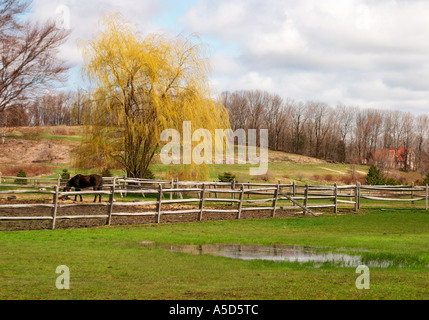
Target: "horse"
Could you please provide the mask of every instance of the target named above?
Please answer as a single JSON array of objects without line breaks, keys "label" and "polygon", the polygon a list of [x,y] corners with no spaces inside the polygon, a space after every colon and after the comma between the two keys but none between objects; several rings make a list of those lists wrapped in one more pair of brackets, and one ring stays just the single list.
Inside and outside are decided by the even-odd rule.
[{"label": "horse", "polygon": [[[98,190],[102,190],[103,180],[101,176],[94,174],[87,176],[79,174],[69,180],[63,191],[64,192],[69,192],[73,186],[77,192],[87,188],[92,187],[94,191]],[[101,204],[101,193],[100,195],[95,195],[93,202],[96,202],[97,196],[99,196],[99,201]],[[83,195],[79,195],[81,203],[83,201],[82,196]],[[67,196],[62,198],[63,199],[69,199]],[[75,195],[75,202],[78,195]]]}]

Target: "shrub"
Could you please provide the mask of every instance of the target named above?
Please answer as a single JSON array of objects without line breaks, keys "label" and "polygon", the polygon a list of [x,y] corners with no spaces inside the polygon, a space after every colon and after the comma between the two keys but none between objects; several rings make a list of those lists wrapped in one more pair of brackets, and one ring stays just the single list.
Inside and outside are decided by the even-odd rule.
[{"label": "shrub", "polygon": [[372,165],[369,170],[368,174],[366,178],[366,183],[369,185],[382,185],[386,184],[386,180],[382,177],[381,170],[374,165]]},{"label": "shrub", "polygon": [[[20,169],[17,175],[17,177],[22,178],[26,178],[27,176],[25,172],[21,169]],[[15,182],[16,184],[20,184],[23,185],[27,184],[27,180],[16,179]]]},{"label": "shrub", "polygon": [[352,175],[348,174],[350,175],[345,175],[340,178],[340,181],[345,184],[348,185],[353,184],[355,183],[357,179],[354,178],[353,175]]},{"label": "shrub", "polygon": [[416,186],[424,186],[427,184],[424,184],[422,179],[417,179],[414,184]]},{"label": "shrub", "polygon": [[219,181],[222,182],[232,182],[235,178],[236,180],[236,176],[229,172],[224,172],[223,174],[219,174],[218,177]]},{"label": "shrub", "polygon": [[391,177],[389,178],[385,181],[386,186],[387,185],[398,185],[401,183],[399,182],[393,178]]},{"label": "shrub", "polygon": [[54,135],[65,136],[69,133],[67,132],[66,128],[62,127],[56,127],[58,128],[54,128],[52,132]]},{"label": "shrub", "polygon": [[329,182],[333,181],[333,176],[330,174],[328,174],[324,176],[324,181],[325,179],[328,183]]},{"label": "shrub", "polygon": [[144,179],[155,180],[156,178],[153,172],[148,168],[144,176]]},{"label": "shrub", "polygon": [[65,180],[69,180],[71,175],[69,171],[67,170],[69,169],[63,169],[61,175],[61,179]]},{"label": "shrub", "polygon": [[0,173],[1,171],[4,176],[17,176],[19,170],[23,170],[26,173],[27,177],[32,177],[44,175],[50,175],[54,173],[51,166],[41,165],[21,165],[17,166],[13,165],[8,165],[6,166],[1,166],[0,169]]},{"label": "shrub", "polygon": [[425,178],[424,179],[422,183],[423,186],[424,184],[424,187],[427,183],[429,186],[429,171],[428,171]]},{"label": "shrub", "polygon": [[266,173],[262,175],[253,176],[252,180],[260,181],[264,181],[267,182],[271,180],[273,176],[271,172],[271,171],[268,170],[267,173]]}]

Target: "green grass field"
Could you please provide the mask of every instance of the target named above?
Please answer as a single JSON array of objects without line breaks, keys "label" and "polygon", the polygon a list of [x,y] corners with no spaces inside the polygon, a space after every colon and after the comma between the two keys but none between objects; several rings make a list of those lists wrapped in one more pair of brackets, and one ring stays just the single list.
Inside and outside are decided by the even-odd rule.
[{"label": "green grass field", "polygon": [[[0,232],[0,299],[234,299],[416,299],[429,299],[429,213],[423,210],[424,203],[420,200],[413,209],[412,204],[401,204],[401,209],[382,201],[362,200],[363,209],[356,215],[332,214],[330,210],[320,218],[300,217],[279,219],[214,221],[198,223],[185,223],[45,231]],[[265,245],[297,245],[321,247],[329,251],[360,254],[366,259],[386,259],[407,267],[371,268],[371,290],[357,290],[355,283],[358,276],[353,268],[337,267],[328,263],[319,268],[310,262],[305,264],[265,261],[246,261],[206,255],[198,256],[145,247],[140,244],[146,240],[160,244],[242,244]],[[326,163],[309,159],[301,159],[295,155],[270,151],[269,171],[262,177],[249,177],[250,164],[214,165],[209,166],[209,180],[218,180],[218,174],[233,172],[239,182],[287,183],[296,180],[299,185],[344,183],[342,178],[350,174],[351,165]],[[17,134],[16,139],[42,139],[59,140],[65,143],[78,142],[82,137],[80,128],[53,128],[34,133]],[[56,268],[61,265],[69,266],[71,274],[71,289],[59,291],[56,287]],[[155,160],[151,168],[157,178],[170,180],[175,168],[166,166]],[[71,174],[101,173],[94,170],[74,170],[71,165],[45,164],[53,167],[51,177],[55,177],[67,168]],[[369,169],[365,166],[353,166],[361,179]],[[111,169],[112,174],[122,177],[125,172]],[[125,200],[141,199],[141,195],[133,195]],[[317,203],[331,203],[327,200],[318,200]],[[410,182],[416,178],[410,173]]]},{"label": "green grass field", "polygon": [[[42,231],[0,232],[0,299],[246,299],[429,299],[429,214],[423,210],[399,209],[387,212],[377,208],[363,209],[359,215],[341,215],[327,214],[317,218],[311,217],[253,220],[239,220],[175,224],[148,225],[124,227],[105,227],[89,229]],[[357,290],[355,283],[358,276],[353,268],[336,267],[330,264],[317,268],[311,262],[304,265],[296,263],[264,261],[246,261],[206,255],[200,256],[171,252],[161,249],[151,249],[140,245],[145,241],[152,241],[158,244],[217,244],[300,245],[330,248],[335,251],[346,252],[357,249],[368,259],[389,259],[398,263],[405,263],[408,267],[370,268],[370,290]],[[54,272],[60,264],[70,267],[70,290],[58,290],[55,285],[58,275]]]}]

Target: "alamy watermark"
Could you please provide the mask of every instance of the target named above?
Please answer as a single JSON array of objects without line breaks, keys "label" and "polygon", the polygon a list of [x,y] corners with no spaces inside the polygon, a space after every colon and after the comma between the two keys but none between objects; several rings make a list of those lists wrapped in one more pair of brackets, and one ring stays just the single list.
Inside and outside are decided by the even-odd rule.
[{"label": "alamy watermark", "polygon": [[366,289],[367,290],[371,289],[370,288],[370,272],[368,267],[364,265],[360,265],[356,270],[356,273],[361,275],[356,279],[356,288],[360,290]]},{"label": "alamy watermark", "polygon": [[56,269],[56,273],[61,275],[57,277],[56,282],[56,286],[58,290],[69,290],[70,288],[70,271],[68,267],[64,265],[60,266],[59,265]]},{"label": "alamy watermark", "polygon": [[[192,125],[190,121],[184,121],[183,126],[182,139],[179,131],[174,129],[168,129],[163,131],[160,138],[161,142],[169,142],[162,148],[160,156],[162,163],[166,165],[175,164],[194,164],[198,165],[207,164],[213,164],[213,146],[214,148],[214,164],[244,164],[249,163],[256,166],[249,169],[249,174],[253,176],[266,174],[268,170],[268,130],[264,129],[259,130],[251,129],[246,132],[244,129],[239,129],[234,132],[230,129],[219,129],[215,130],[214,137],[210,131],[206,129],[198,129],[192,132]],[[236,138],[238,141],[238,153],[236,160],[234,142]],[[259,156],[257,153],[257,138],[259,132]],[[193,148],[192,142],[200,143]]]}]

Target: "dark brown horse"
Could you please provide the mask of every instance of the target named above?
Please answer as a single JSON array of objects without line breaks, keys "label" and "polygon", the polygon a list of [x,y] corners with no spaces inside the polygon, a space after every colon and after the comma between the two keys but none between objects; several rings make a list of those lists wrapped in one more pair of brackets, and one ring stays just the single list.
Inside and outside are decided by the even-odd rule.
[{"label": "dark brown horse", "polygon": [[[74,187],[76,192],[82,191],[80,190],[88,188],[92,187],[94,191],[98,190],[102,190],[103,182],[102,177],[98,175],[93,174],[88,176],[78,174],[69,180],[66,186],[63,191],[64,192],[68,192]],[[101,202],[101,193],[100,195],[95,195],[94,200],[94,202],[96,202],[97,196],[99,197],[99,202]],[[82,196],[83,195],[79,195],[80,197],[80,201],[82,202],[83,201]],[[75,195],[75,202],[77,199],[77,195]],[[67,197],[63,197],[63,199],[70,199]]]}]

